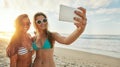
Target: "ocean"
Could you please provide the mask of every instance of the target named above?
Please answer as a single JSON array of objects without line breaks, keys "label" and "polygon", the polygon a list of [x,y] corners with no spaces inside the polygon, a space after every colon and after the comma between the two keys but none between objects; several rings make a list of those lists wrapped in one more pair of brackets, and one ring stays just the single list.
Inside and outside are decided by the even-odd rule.
[{"label": "ocean", "polygon": [[[59,47],[66,48],[76,50],[88,52],[98,54],[104,55],[117,58],[120,58],[120,35],[83,35],[79,37],[76,41],[69,45],[67,45],[61,44],[56,42],[56,45],[54,46]],[[63,34],[66,36],[69,36],[65,34]]]},{"label": "ocean", "polygon": [[[83,51],[91,53],[99,54],[113,57],[118,58],[120,58],[120,35],[84,35],[84,34],[80,36],[77,40],[72,43],[73,44],[67,45],[61,44],[57,42],[55,43],[55,47],[60,47],[70,49],[76,50]],[[0,33],[0,38],[5,38],[10,39],[12,35],[12,32],[11,34],[5,33]],[[67,36],[68,36],[68,34],[62,34],[60,35]],[[33,34],[32,32],[31,34]]]}]

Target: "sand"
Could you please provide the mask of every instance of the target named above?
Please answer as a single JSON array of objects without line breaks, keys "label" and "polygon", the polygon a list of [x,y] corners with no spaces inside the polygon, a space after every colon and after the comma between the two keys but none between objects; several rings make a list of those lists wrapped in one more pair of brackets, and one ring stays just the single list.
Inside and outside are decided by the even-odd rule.
[{"label": "sand", "polygon": [[9,60],[6,56],[6,51],[5,53],[6,49],[6,48],[8,44],[8,40],[6,39],[0,38],[0,67],[9,67]]},{"label": "sand", "polygon": [[[54,54],[54,58],[56,65],[56,67],[120,67],[120,58],[115,58],[107,56],[95,54],[90,53],[81,51],[79,51],[68,49],[63,48],[55,47]],[[10,58],[6,57],[6,53],[5,50],[8,44],[8,42],[9,40],[1,38],[0,39],[0,67],[9,67],[9,59]]]},{"label": "sand", "polygon": [[54,60],[58,63],[56,63],[57,67],[120,67],[120,58],[115,58],[107,56],[97,54],[87,53],[89,52],[78,51],[69,49],[61,48],[57,48],[56,46],[54,53],[55,51],[55,56],[57,60]]}]

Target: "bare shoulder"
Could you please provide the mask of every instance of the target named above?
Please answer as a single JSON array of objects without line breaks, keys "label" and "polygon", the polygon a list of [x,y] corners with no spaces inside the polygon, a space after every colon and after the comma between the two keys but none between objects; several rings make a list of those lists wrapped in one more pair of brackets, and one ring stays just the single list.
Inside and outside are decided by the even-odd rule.
[{"label": "bare shoulder", "polygon": [[52,37],[56,39],[63,37],[63,35],[62,37],[59,33],[55,32],[52,32]]},{"label": "bare shoulder", "polygon": [[31,37],[31,34],[29,33],[26,34],[30,37]]},{"label": "bare shoulder", "polygon": [[57,34],[59,33],[55,32],[52,32],[51,31],[52,35]]},{"label": "bare shoulder", "polygon": [[58,36],[60,34],[56,32],[51,32],[53,37],[56,36]]}]

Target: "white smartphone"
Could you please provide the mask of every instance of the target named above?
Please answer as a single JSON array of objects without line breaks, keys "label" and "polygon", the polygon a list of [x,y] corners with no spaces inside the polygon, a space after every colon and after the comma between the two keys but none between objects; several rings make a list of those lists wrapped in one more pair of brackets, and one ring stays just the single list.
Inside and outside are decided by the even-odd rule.
[{"label": "white smartphone", "polygon": [[78,9],[70,7],[69,6],[61,5],[60,6],[59,19],[59,21],[72,22],[74,22],[74,17],[77,16],[74,12],[74,11]]}]

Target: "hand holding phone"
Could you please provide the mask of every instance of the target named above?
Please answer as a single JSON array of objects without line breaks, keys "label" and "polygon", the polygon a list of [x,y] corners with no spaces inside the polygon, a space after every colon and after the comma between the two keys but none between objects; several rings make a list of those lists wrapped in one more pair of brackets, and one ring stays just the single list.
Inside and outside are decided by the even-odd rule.
[{"label": "hand holding phone", "polygon": [[73,22],[74,22],[74,17],[78,16],[73,12],[78,9],[70,7],[64,5],[60,5],[59,20],[60,21]]}]

